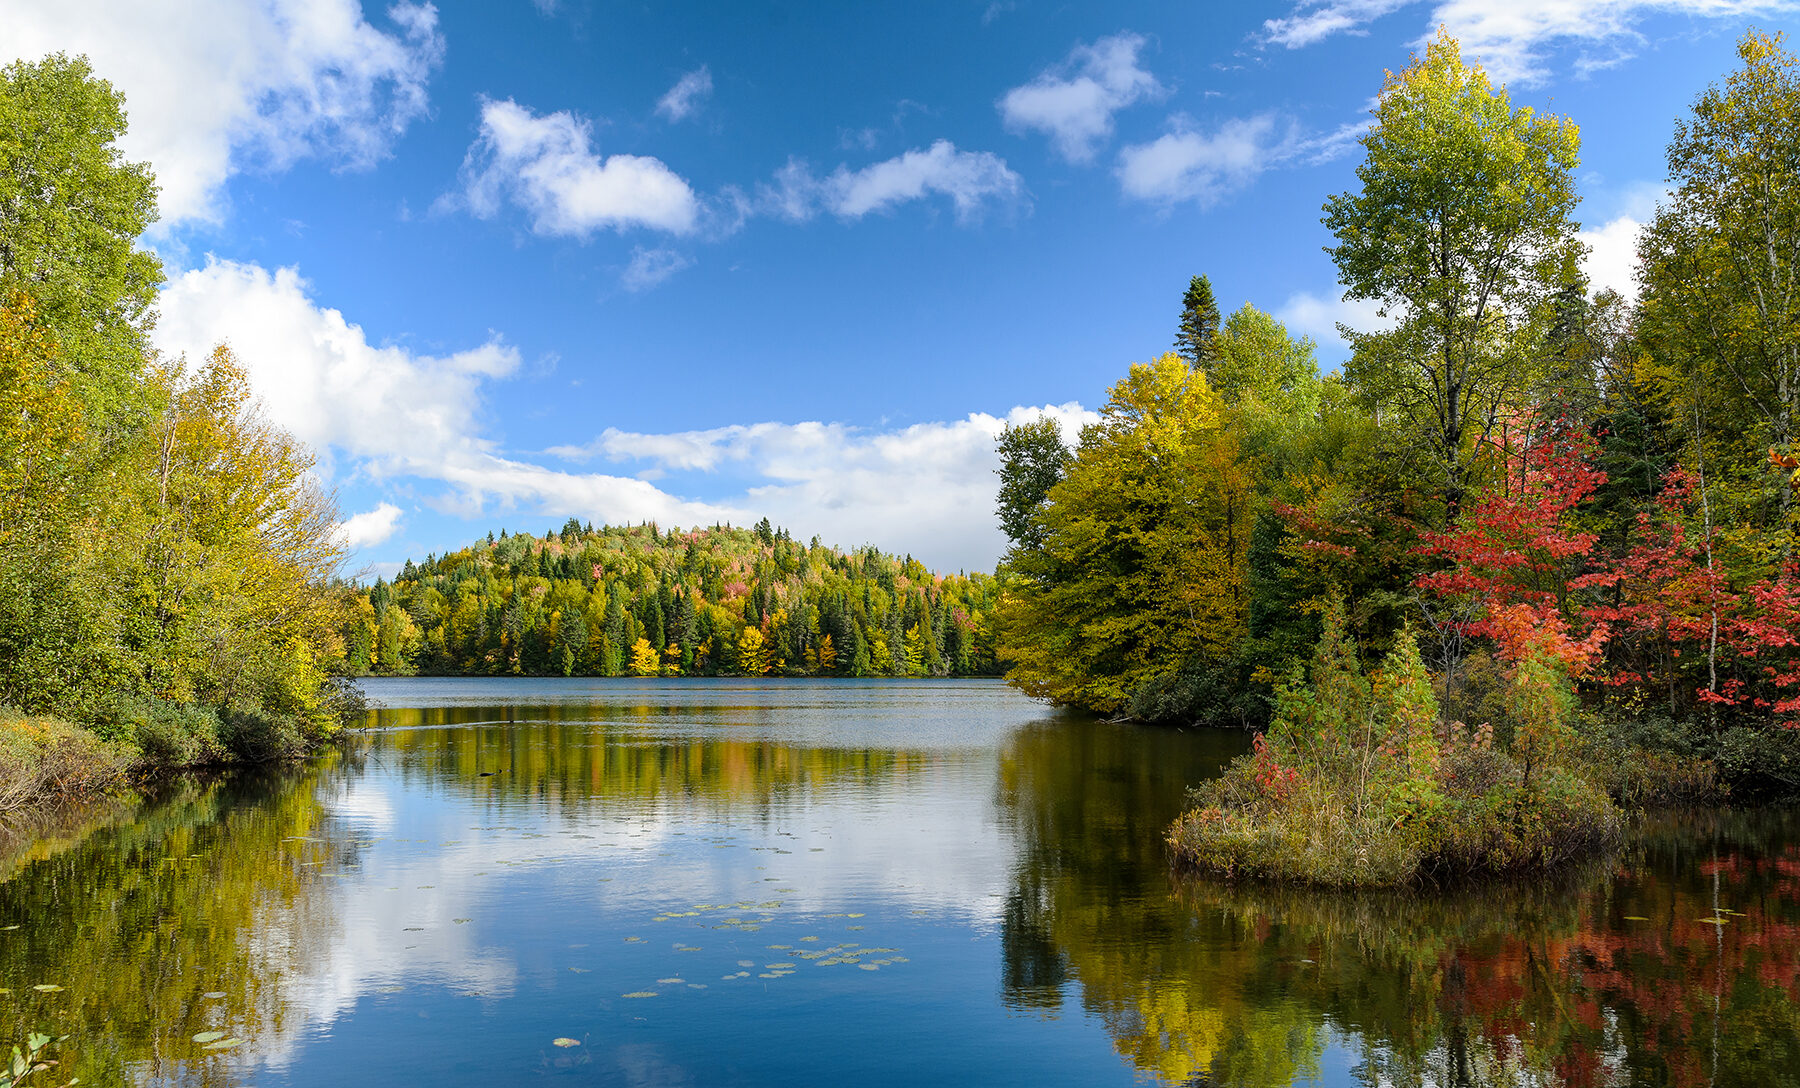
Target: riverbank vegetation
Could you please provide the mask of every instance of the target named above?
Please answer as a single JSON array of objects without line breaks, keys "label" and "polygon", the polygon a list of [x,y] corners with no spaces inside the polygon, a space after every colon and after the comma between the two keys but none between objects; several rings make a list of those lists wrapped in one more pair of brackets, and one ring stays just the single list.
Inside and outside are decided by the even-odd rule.
[{"label": "riverbank vegetation", "polygon": [[315,745],[358,709],[356,697],[331,676],[342,591],[333,582],[343,552],[335,506],[316,481],[311,453],[260,414],[243,369],[224,346],[202,361],[159,357],[148,341],[162,268],[136,241],[155,220],[155,182],[145,165],[125,161],[114,144],[126,127],[122,98],[81,60],[58,55],[0,69],[0,302],[0,709],[0,812],[51,793],[107,783],[124,767],[278,758]]},{"label": "riverbank vegetation", "polygon": [[1324,204],[1345,295],[1377,307],[1381,320],[1345,331],[1353,352],[1339,373],[1321,375],[1313,347],[1249,304],[1221,321],[1210,282],[1197,276],[1182,304],[1177,351],[1131,368],[1071,452],[1049,424],[1012,428],[1002,439],[1001,521],[1012,540],[995,631],[1013,683],[1033,694],[1114,716],[1243,725],[1263,731],[1256,751],[1202,791],[1170,836],[1183,860],[1212,870],[1334,883],[1394,883],[1439,870],[1541,867],[1611,839],[1623,802],[1800,792],[1800,578],[1794,417],[1800,378],[1800,66],[1779,37],[1748,33],[1739,45],[1742,67],[1700,97],[1668,146],[1669,194],[1639,240],[1638,299],[1588,289],[1575,216],[1579,136],[1573,121],[1515,104],[1443,34],[1385,86],[1362,144],[1359,187]]},{"label": "riverbank vegetation", "polygon": [[650,676],[958,676],[999,674],[987,621],[1000,591],[992,575],[935,575],[911,557],[898,558],[867,548],[848,553],[814,541],[802,545],[764,520],[752,530],[720,526],[689,531],[648,526],[595,528],[570,519],[558,532],[500,535],[417,565],[409,561],[393,582],[380,581],[358,595],[341,632],[349,669],[362,674]]}]

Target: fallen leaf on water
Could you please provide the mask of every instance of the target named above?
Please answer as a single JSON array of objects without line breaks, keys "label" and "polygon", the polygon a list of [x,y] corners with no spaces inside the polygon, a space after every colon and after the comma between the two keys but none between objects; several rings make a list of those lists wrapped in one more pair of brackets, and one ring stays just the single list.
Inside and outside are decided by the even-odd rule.
[{"label": "fallen leaf on water", "polygon": [[227,1033],[224,1031],[213,1030],[215,1031],[206,1031],[195,1034],[192,1038],[193,1042],[205,1044],[214,1042],[221,1039],[225,1038]]},{"label": "fallen leaf on water", "polygon": [[573,1038],[565,1037],[558,1037],[553,1040],[553,1045],[562,1048],[571,1048],[581,1045],[579,1041]]}]

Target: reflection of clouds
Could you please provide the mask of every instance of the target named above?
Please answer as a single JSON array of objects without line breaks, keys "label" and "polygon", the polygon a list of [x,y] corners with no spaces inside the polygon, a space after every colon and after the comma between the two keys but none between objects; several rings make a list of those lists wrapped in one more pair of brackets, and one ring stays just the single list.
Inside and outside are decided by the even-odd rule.
[{"label": "reflection of clouds", "polygon": [[[654,922],[655,914],[707,904],[781,901],[777,925],[812,925],[807,916],[866,912],[867,944],[883,944],[881,916],[927,915],[940,923],[998,930],[1016,848],[1015,834],[996,818],[992,792],[999,742],[1020,723],[1043,716],[1040,708],[992,684],[956,691],[952,685],[722,687],[635,685],[603,692],[611,702],[560,724],[591,731],[590,746],[672,748],[706,737],[756,741],[795,757],[823,748],[888,751],[896,758],[783,778],[757,763],[757,788],[744,793],[689,788],[678,773],[656,791],[581,789],[558,782],[558,750],[551,750],[546,778],[466,778],[442,758],[460,729],[421,724],[373,734],[369,758],[323,789],[330,821],[312,833],[330,841],[306,846],[336,861],[316,869],[320,883],[298,904],[271,904],[253,944],[260,976],[276,978],[284,1014],[280,1031],[246,1042],[263,1069],[287,1069],[299,1058],[304,1037],[317,1037],[386,989],[436,986],[498,998],[521,996],[548,983],[521,942],[555,931],[532,924],[534,916],[592,930],[602,941],[628,931],[654,941],[717,945],[717,915]],[[542,719],[530,706],[496,714],[505,684],[421,681],[371,686],[371,695],[392,705],[462,705],[484,718]],[[654,1050],[614,1056],[627,1083],[684,1084],[687,1074]],[[592,700],[593,684],[568,684],[573,699]]]},{"label": "reflection of clouds", "polygon": [[338,795],[325,803],[330,814],[353,831],[367,835],[385,834],[395,823],[395,806],[386,791],[369,787],[364,781],[351,780]]}]

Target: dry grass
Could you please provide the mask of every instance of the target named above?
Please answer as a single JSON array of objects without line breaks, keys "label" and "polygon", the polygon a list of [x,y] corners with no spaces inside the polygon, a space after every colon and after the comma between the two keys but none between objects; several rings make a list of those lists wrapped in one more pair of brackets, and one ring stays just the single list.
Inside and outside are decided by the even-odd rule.
[{"label": "dry grass", "polygon": [[0,713],[0,818],[52,799],[98,792],[119,782],[138,755],[132,746],[102,740],[92,732],[59,719]]}]

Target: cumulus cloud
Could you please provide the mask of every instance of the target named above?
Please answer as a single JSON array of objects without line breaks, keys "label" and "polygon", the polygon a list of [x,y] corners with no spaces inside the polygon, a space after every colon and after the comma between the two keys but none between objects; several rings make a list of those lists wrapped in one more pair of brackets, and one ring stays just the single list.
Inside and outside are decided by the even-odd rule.
[{"label": "cumulus cloud", "polygon": [[1303,147],[1291,124],[1279,121],[1272,113],[1227,121],[1209,134],[1197,130],[1185,118],[1177,118],[1173,130],[1151,142],[1124,148],[1116,171],[1124,194],[1135,199],[1164,204],[1192,201],[1205,207],[1244,187],[1265,170],[1292,157]]},{"label": "cumulus cloud", "polygon": [[1637,248],[1638,237],[1644,225],[1654,217],[1658,201],[1668,195],[1667,190],[1651,184],[1636,184],[1625,189],[1616,214],[1598,227],[1585,229],[1578,236],[1588,249],[1581,266],[1592,293],[1607,289],[1615,290],[1627,300],[1634,300],[1639,294]]},{"label": "cumulus cloud", "polygon": [[492,218],[508,200],[529,214],[534,233],[585,238],[602,229],[626,230],[635,226],[686,235],[695,229],[701,204],[687,182],[657,158],[623,153],[603,158],[593,150],[591,123],[566,110],[540,116],[510,100],[482,102],[480,135],[470,149],[462,168],[462,192],[445,203],[449,207],[461,206],[479,218]]},{"label": "cumulus cloud", "polygon": [[[652,435],[608,429],[589,444],[547,451],[564,462],[607,461],[632,475],[549,467],[504,449],[483,431],[488,387],[518,372],[519,353],[497,337],[456,355],[429,356],[374,342],[339,311],[318,305],[298,271],[214,259],[174,279],[163,292],[156,342],[161,351],[199,357],[219,342],[229,342],[271,417],[322,453],[328,474],[384,485],[401,482],[433,510],[471,520],[515,512],[556,520],[571,516],[612,524],[654,521],[664,525],[748,524],[765,515],[801,534],[851,546],[867,543],[914,554],[937,568],[990,568],[1005,546],[991,516],[997,487],[994,442],[1004,424],[1047,416],[1059,422],[1069,443],[1094,415],[1077,404],[1015,408],[1003,416],[983,414],[889,430],[867,430],[832,422],[764,423]],[[372,548],[399,530],[399,506],[384,502],[345,523],[346,538]],[[646,478],[691,473],[695,484],[723,496],[705,501],[681,497]]]},{"label": "cumulus cloud", "polygon": [[0,62],[38,58],[57,51],[88,55],[97,73],[125,94],[130,126],[119,146],[127,159],[150,161],[161,189],[159,204],[165,225],[223,218],[223,188],[228,178],[246,169],[282,170],[298,160],[316,156],[343,168],[366,168],[386,156],[395,138],[428,109],[427,83],[445,53],[434,6],[403,2],[386,9],[386,26],[371,25],[355,0],[140,0],[126,5],[99,0],[0,0]]},{"label": "cumulus cloud", "polygon": [[922,423],[895,430],[869,431],[835,422],[761,423],[685,432],[647,434],[608,429],[586,446],[553,448],[549,453],[573,461],[603,460],[645,467],[652,475],[675,472],[714,473],[729,469],[766,481],[752,485],[731,503],[766,516],[804,536],[816,534],[849,547],[871,542],[885,549],[910,552],[940,566],[974,570],[990,568],[1006,546],[992,516],[997,490],[995,442],[1004,426],[1047,417],[1056,420],[1072,445],[1081,426],[1099,418],[1076,403],[1014,408],[1003,417],[978,412],[956,421]]},{"label": "cumulus cloud", "polygon": [[356,514],[344,520],[339,527],[338,533],[345,545],[353,551],[385,542],[397,532],[403,512],[398,506],[383,501],[374,509]]},{"label": "cumulus cloud", "polygon": [[1589,247],[1581,266],[1592,293],[1608,289],[1616,291],[1628,300],[1636,299],[1639,289],[1637,278],[1637,240],[1643,224],[1631,215],[1621,215],[1596,228],[1581,231],[1579,238]]},{"label": "cumulus cloud", "polygon": [[1146,40],[1138,34],[1123,33],[1076,47],[1064,63],[1039,74],[1032,82],[1008,90],[997,105],[1007,127],[1015,131],[1040,131],[1048,135],[1059,155],[1072,162],[1087,162],[1112,134],[1114,114],[1136,102],[1163,94],[1163,89],[1151,73],[1138,65],[1138,55]]},{"label": "cumulus cloud", "polygon": [[793,221],[806,221],[822,209],[844,219],[857,219],[873,212],[887,212],[897,205],[937,195],[950,198],[960,222],[972,222],[988,204],[1017,204],[1025,198],[1023,181],[1000,157],[987,152],[960,151],[949,140],[938,140],[925,150],[915,149],[854,171],[842,164],[829,176],[818,178],[803,161],[791,160],[775,174],[774,183],[761,188],[761,206],[771,213]]},{"label": "cumulus cloud", "polygon": [[679,122],[697,113],[705,99],[711,96],[713,85],[709,68],[704,65],[698,69],[684,74],[658,102],[655,112],[673,122]]},{"label": "cumulus cloud", "polygon": [[[1793,0],[1518,0],[1500,5],[1487,0],[1438,0],[1426,20],[1430,35],[1441,24],[1460,41],[1465,56],[1478,59],[1498,81],[1521,85],[1538,84],[1551,75],[1543,56],[1552,44],[1575,44],[1580,50],[1574,65],[1580,74],[1627,60],[1644,39],[1636,27],[1645,16],[1673,13],[1697,19],[1740,21],[1751,18],[1791,14],[1797,9]],[[1364,33],[1369,22],[1411,5],[1405,0],[1304,0],[1287,16],[1264,22],[1265,40],[1292,48],[1302,48],[1339,33]]]},{"label": "cumulus cloud", "polygon": [[160,351],[198,357],[220,342],[229,342],[272,418],[325,456],[328,470],[345,461],[344,473],[380,481],[406,477],[439,482],[445,490],[426,501],[437,510],[473,518],[494,511],[520,510],[619,522],[657,520],[667,524],[699,524],[742,514],[735,508],[688,502],[636,479],[557,472],[509,456],[481,433],[486,383],[513,375],[521,364],[517,351],[499,339],[444,357],[417,355],[398,346],[370,344],[366,333],[336,310],[317,305],[296,268],[268,271],[254,264],[215,260],[175,278],[162,293],[155,337]]}]

